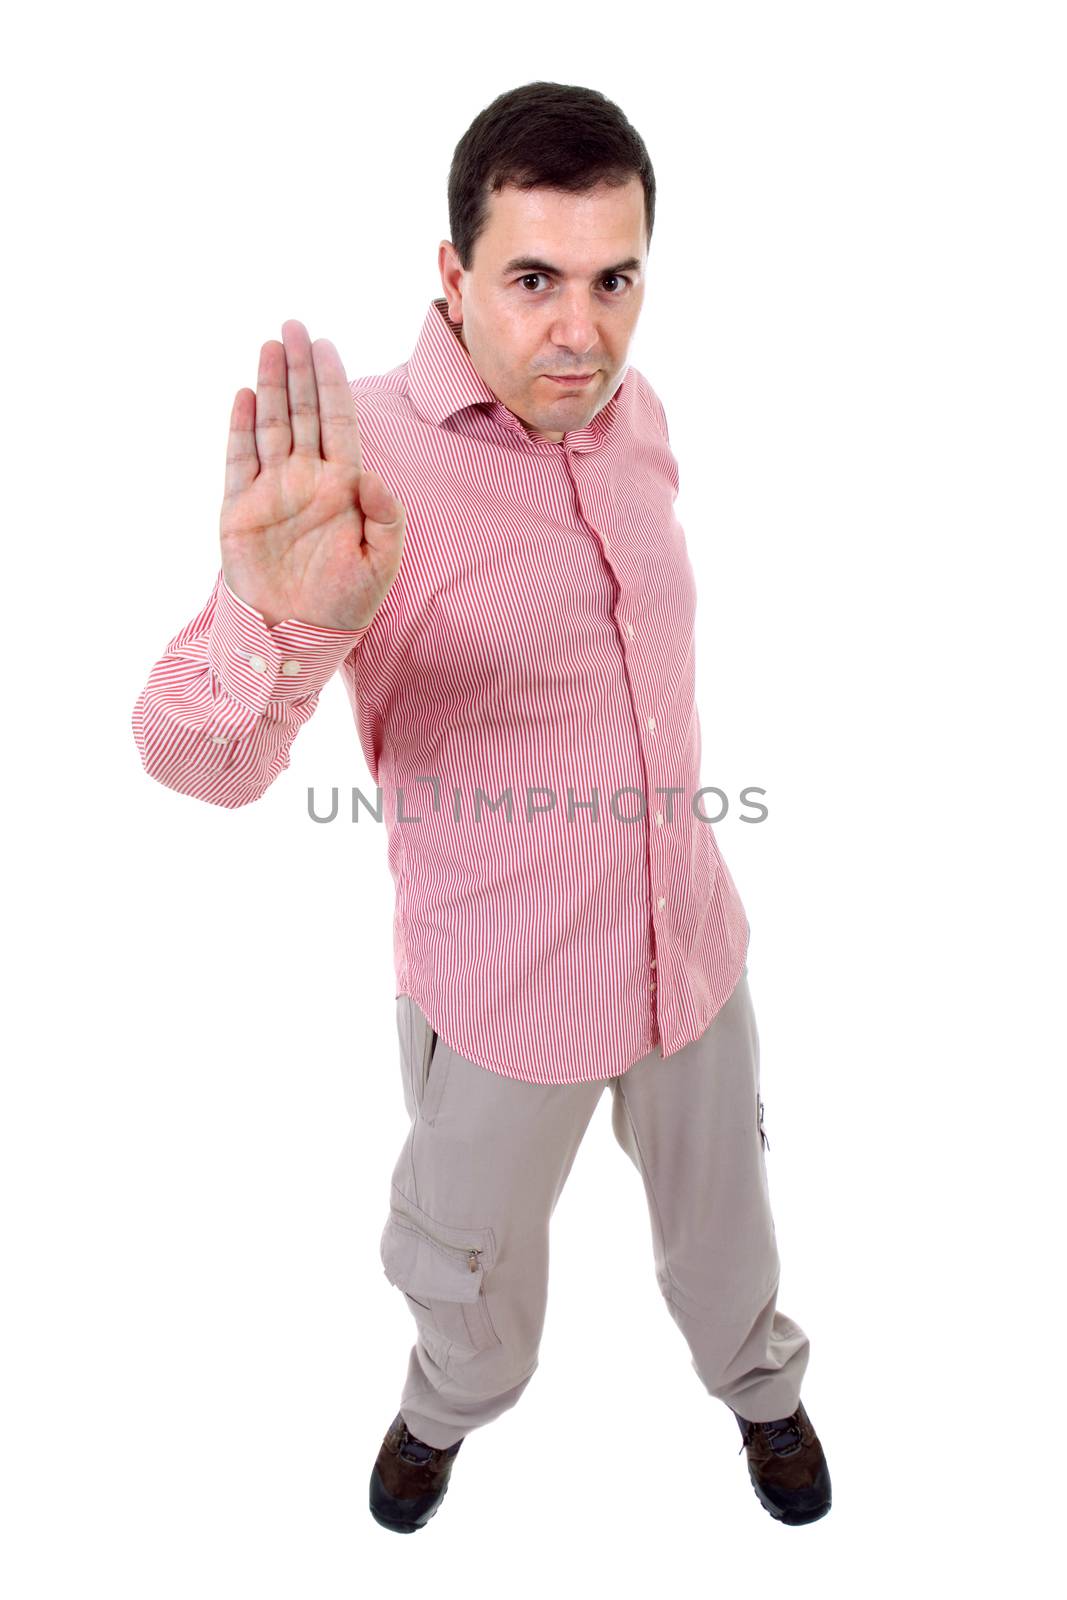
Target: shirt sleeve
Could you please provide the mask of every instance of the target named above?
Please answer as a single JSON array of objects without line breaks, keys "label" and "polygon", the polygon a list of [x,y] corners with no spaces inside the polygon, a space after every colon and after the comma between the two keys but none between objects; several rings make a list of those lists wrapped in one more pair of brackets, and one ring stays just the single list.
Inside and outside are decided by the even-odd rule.
[{"label": "shirt sleeve", "polygon": [[164,786],[220,806],[234,808],[256,801],[289,764],[290,748],[299,729],[313,715],[322,688],[370,629],[333,630],[289,618],[269,628],[261,614],[231,591],[220,569],[211,595],[200,613],[171,640],[135,702],[131,726],[145,772]]}]

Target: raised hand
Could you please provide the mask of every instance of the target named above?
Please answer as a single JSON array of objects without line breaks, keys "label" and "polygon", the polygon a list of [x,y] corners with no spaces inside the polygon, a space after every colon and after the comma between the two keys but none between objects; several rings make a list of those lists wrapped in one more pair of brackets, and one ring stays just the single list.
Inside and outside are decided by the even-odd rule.
[{"label": "raised hand", "polygon": [[243,387],[235,397],[231,414],[220,532],[223,576],[232,591],[263,615],[268,626],[290,618],[333,629],[355,630],[369,625],[400,565],[406,511],[377,473],[362,469],[357,409],[339,355],[330,340],[310,341],[305,325],[292,319],[282,325],[283,343],[272,339],[261,347],[256,392]]}]

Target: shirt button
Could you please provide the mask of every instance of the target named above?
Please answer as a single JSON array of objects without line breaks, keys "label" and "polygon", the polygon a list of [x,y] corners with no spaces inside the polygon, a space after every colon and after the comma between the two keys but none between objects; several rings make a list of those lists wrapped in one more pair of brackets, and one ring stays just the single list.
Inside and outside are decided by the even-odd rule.
[{"label": "shirt button", "polygon": [[658,908],[663,911],[666,903],[665,898],[661,896],[658,901]]},{"label": "shirt button", "polygon": [[656,819],[657,825],[662,826],[664,821],[662,812],[656,812]]},{"label": "shirt button", "polygon": [[627,621],[626,626],[626,630],[629,637],[632,638],[634,637],[634,629],[631,623]]},{"label": "shirt button", "polygon": [[220,735],[212,736],[211,742],[220,743],[224,743],[229,742],[229,736]]},{"label": "shirt button", "polygon": [[654,968],[656,967],[656,958],[651,959],[651,967]]},{"label": "shirt button", "polygon": [[297,660],[286,660],[282,664],[280,669],[282,673],[288,676],[293,676],[298,674],[301,669],[301,663]]},{"label": "shirt button", "polygon": [[249,660],[249,666],[253,671],[262,673],[266,671],[267,663],[265,659],[257,655],[250,655]]},{"label": "shirt button", "polygon": [[647,725],[650,731],[654,732],[656,727],[655,718],[649,716]]}]

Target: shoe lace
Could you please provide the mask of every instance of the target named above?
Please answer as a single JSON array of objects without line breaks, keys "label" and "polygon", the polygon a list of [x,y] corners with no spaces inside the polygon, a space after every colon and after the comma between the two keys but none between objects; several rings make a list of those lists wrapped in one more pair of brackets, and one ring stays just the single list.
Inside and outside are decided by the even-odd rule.
[{"label": "shoe lace", "polygon": [[445,1447],[434,1447],[418,1439],[405,1427],[398,1448],[398,1454],[403,1458],[418,1464],[425,1464],[434,1458],[440,1456],[442,1460],[457,1453],[461,1440],[454,1445]]},{"label": "shoe lace", "polygon": [[743,1442],[738,1453],[746,1449],[752,1440],[756,1429],[762,1428],[767,1436],[772,1451],[779,1455],[789,1455],[799,1449],[802,1442],[802,1434],[798,1411],[786,1418],[763,1422],[750,1422],[743,1436]]},{"label": "shoe lace", "polygon": [[400,1456],[415,1463],[424,1464],[432,1459],[436,1452],[435,1448],[415,1438],[409,1432],[404,1438],[398,1450]]}]

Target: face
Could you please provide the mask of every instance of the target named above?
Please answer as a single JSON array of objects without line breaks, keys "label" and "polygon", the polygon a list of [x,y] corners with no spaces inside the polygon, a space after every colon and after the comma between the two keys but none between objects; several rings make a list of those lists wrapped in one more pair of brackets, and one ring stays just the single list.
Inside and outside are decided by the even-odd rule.
[{"label": "face", "polygon": [[[462,324],[460,336],[480,377],[533,434],[558,442],[567,431],[586,426],[610,399],[619,381],[643,298],[646,256],[644,190],[635,174],[624,187],[602,185],[582,195],[540,188],[525,191],[510,185],[489,196],[488,225],[476,242],[470,270],[463,270],[451,241],[440,242],[439,265],[450,318]],[[571,374],[592,374],[573,386],[553,379]]]}]

